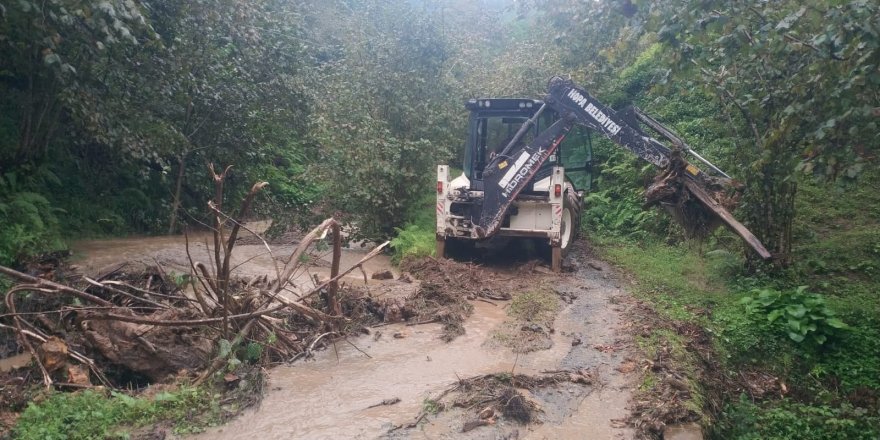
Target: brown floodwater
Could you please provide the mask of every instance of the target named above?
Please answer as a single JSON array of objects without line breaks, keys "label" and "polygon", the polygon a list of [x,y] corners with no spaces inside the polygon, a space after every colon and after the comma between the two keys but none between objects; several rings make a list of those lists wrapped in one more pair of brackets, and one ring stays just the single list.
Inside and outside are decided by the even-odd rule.
[{"label": "brown floodwater", "polygon": [[[73,254],[72,263],[80,266],[80,271],[87,275],[95,274],[103,268],[125,261],[141,267],[158,263],[168,272],[190,273],[189,256],[196,262],[200,262],[212,268],[213,255],[211,251],[213,244],[209,233],[189,234],[189,255],[187,255],[187,238],[181,235],[133,237],[77,241],[70,244]],[[237,277],[247,277],[267,275],[270,280],[276,277],[295,248],[295,244],[272,245],[268,251],[263,244],[239,244],[234,247],[231,265]],[[292,277],[295,290],[303,291],[315,287],[314,276],[324,279],[329,278],[331,254],[329,250],[313,251],[317,264],[301,266]],[[378,255],[363,265],[368,283],[375,283],[370,277],[375,272],[390,270],[396,278],[399,274],[392,266],[388,255]],[[343,248],[340,265],[343,270],[355,264],[367,254],[370,249],[358,248]],[[364,274],[356,270],[343,278],[343,282],[364,284]]]},{"label": "brown floodwater", "polygon": [[[375,438],[387,432],[390,426],[408,423],[419,413],[425,400],[461,378],[499,372],[538,373],[549,364],[547,358],[555,354],[561,357],[566,350],[553,350],[518,356],[507,349],[486,344],[491,338],[493,330],[507,318],[502,304],[494,306],[483,302],[474,302],[474,313],[465,323],[466,333],[447,344],[439,339],[441,329],[439,324],[412,326],[398,324],[375,328],[373,336],[365,336],[352,340],[353,344],[368,354],[369,358],[346,342],[337,342],[335,351],[332,347],[317,354],[314,360],[271,369],[267,393],[258,409],[249,410],[227,425],[209,430],[196,439],[238,439],[248,436],[264,439],[308,438],[312,439]],[[396,405],[369,407],[391,398],[400,398]],[[407,335],[399,340],[391,335],[399,332]],[[373,341],[376,332],[383,332],[379,340]]]},{"label": "brown floodwater", "polygon": [[0,372],[5,373],[17,369],[22,368],[31,363],[32,357],[28,352],[23,353],[0,359]]},{"label": "brown floodwater", "polygon": [[[623,317],[611,299],[622,292],[610,276],[611,268],[599,261],[606,270],[602,272],[584,270],[552,281],[553,288],[580,294],[574,304],[566,306],[555,320],[551,349],[518,355],[493,340],[493,333],[507,320],[506,303],[473,302],[474,314],[464,322],[466,333],[447,344],[440,339],[440,324],[411,325],[397,324],[373,328],[371,334],[339,342],[315,355],[314,359],[271,368],[265,396],[259,406],[249,409],[224,426],[216,427],[192,438],[199,439],[296,439],[378,438],[386,435],[391,427],[411,422],[420,412],[426,399],[435,396],[459,379],[482,374],[509,372],[533,374],[556,369],[589,369],[597,373],[598,384],[577,391],[571,387],[547,390],[537,398],[545,404],[541,424],[503,428],[482,428],[461,434],[461,414],[446,411],[429,419],[417,429],[396,431],[394,438],[494,438],[515,428],[521,438],[547,439],[632,438],[632,432],[615,421],[627,417],[626,407],[633,385],[630,378],[616,371],[625,357],[626,351],[605,351],[594,348],[618,344]],[[127,261],[148,266],[159,262],[167,271],[188,272],[189,264],[182,235],[82,241],[73,244],[75,261],[87,275],[107,265]],[[262,245],[236,245],[233,262],[240,276],[273,275],[293,249],[293,244],[272,246],[271,256]],[[302,289],[310,287],[312,275],[326,277],[329,273],[329,255],[323,255],[316,266],[299,272],[294,282]],[[210,257],[204,235],[190,238],[190,253],[194,260],[209,263]],[[398,275],[386,255],[380,255],[365,265],[366,274],[389,270]],[[373,296],[385,295],[401,282],[369,280],[368,286]],[[353,265],[367,253],[364,249],[344,249],[341,267]],[[344,281],[364,285],[363,275],[357,270]],[[398,404],[373,406],[393,397],[401,400]],[[572,346],[573,334],[583,339],[583,344]]]}]

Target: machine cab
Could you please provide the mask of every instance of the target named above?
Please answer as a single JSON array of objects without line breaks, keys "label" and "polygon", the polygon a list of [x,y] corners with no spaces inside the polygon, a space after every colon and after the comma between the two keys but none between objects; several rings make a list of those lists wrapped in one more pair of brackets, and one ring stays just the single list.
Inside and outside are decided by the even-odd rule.
[{"label": "machine cab", "polygon": [[[520,128],[543,104],[541,100],[525,99],[495,98],[497,99],[471,99],[465,105],[470,112],[468,134],[466,142],[463,167],[464,173],[470,183],[470,190],[483,191],[483,171],[488,163],[509,143]],[[592,184],[592,146],[590,132],[582,127],[574,127],[568,134],[555,153],[544,163],[533,179],[534,183],[548,177],[553,166],[564,166],[567,178],[578,191],[589,191]],[[558,115],[551,110],[545,110],[535,127],[522,138],[521,142],[530,143],[536,135],[558,120]],[[542,192],[542,185],[532,185],[524,193]]]}]

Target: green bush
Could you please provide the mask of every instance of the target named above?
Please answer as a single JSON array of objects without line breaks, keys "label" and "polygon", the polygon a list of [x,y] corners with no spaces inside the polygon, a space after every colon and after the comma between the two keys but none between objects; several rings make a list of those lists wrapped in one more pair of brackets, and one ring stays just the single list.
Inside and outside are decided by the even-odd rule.
[{"label": "green bush", "polygon": [[398,264],[406,258],[415,258],[425,256],[431,256],[435,254],[436,243],[434,228],[428,229],[420,225],[409,223],[403,229],[397,228],[397,236],[391,240],[391,245],[394,251],[392,258],[393,264]]},{"label": "green bush", "polygon": [[752,402],[743,395],[739,400],[725,406],[720,423],[715,427],[714,438],[744,440],[769,440],[773,439],[810,440],[832,440],[837,439],[844,440],[877,439],[880,434],[880,418],[864,409],[854,407],[844,403],[839,406],[813,405],[802,404],[787,400],[772,403],[766,402],[760,405]]},{"label": "green bush", "polygon": [[392,263],[398,264],[406,258],[415,258],[425,256],[431,256],[435,254],[436,244],[435,223],[436,219],[434,211],[435,197],[434,192],[429,191],[423,193],[416,203],[412,204],[406,214],[407,222],[403,228],[395,228],[396,235],[390,243],[393,250]]},{"label": "green bush", "polygon": [[[63,247],[60,241],[59,234],[58,221],[55,215],[55,211],[47,199],[39,194],[28,192],[16,192],[4,197],[0,196],[0,224],[4,225],[0,231],[0,264],[8,265],[20,259],[36,255]],[[3,180],[0,177],[0,189],[4,189]]]},{"label": "green bush", "polygon": [[173,392],[162,392],[151,398],[137,398],[114,392],[109,396],[90,390],[74,393],[56,393],[40,403],[30,403],[21,416],[14,430],[15,438],[29,440],[127,438],[126,429],[162,420],[175,420],[178,432],[197,431],[199,423],[212,423],[217,408],[211,397],[203,390],[195,388],[182,388]]},{"label": "green bush", "polygon": [[791,292],[782,292],[772,289],[755,289],[750,296],[745,297],[741,301],[749,313],[763,317],[778,330],[787,334],[790,339],[799,343],[806,341],[821,345],[848,327],[844,322],[837,318],[835,312],[828,307],[825,297],[820,294],[806,292],[806,286],[802,286]]}]

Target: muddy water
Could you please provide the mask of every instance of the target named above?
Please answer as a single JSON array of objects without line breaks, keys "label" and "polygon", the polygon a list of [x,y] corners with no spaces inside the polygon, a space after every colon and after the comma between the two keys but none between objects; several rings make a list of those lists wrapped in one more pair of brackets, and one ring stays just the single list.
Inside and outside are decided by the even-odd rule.
[{"label": "muddy water", "polygon": [[[427,392],[446,386],[459,375],[494,371],[505,366],[506,360],[500,352],[482,349],[481,345],[495,325],[504,319],[504,314],[496,307],[483,303],[477,305],[473,319],[469,321],[467,334],[448,344],[438,339],[440,326],[435,324],[416,326],[394,325],[374,329],[382,334],[376,342],[371,335],[351,341],[372,358],[367,357],[346,343],[337,343],[337,350],[329,349],[317,355],[315,361],[272,369],[268,392],[258,410],[246,414],[223,428],[209,432],[199,438],[221,438],[236,439],[248,434],[267,439],[308,438],[374,438],[383,432],[387,423],[401,424],[409,421],[420,409]],[[367,407],[395,397],[402,400],[394,406]],[[407,336],[400,340],[391,335],[399,332]]]},{"label": "muddy water", "polygon": [[[461,426],[468,413],[454,409],[430,417],[416,429],[396,431],[391,438],[436,439],[483,439],[506,438],[516,433],[520,439],[607,439],[632,438],[632,431],[622,427],[633,379],[617,370],[628,353],[619,328],[625,323],[612,297],[624,294],[608,274],[593,270],[557,279],[554,286],[559,292],[576,293],[579,297],[556,318],[552,348],[519,356],[491,341],[492,334],[507,318],[503,302],[496,306],[480,302],[474,302],[474,314],[465,322],[466,334],[447,344],[438,339],[439,325],[410,326],[400,325],[375,328],[383,334],[377,341],[367,335],[354,341],[371,359],[344,343],[320,353],[313,362],[275,368],[270,373],[269,391],[260,407],[249,411],[227,425],[204,433],[198,439],[234,439],[248,437],[274,439],[303,438],[382,438],[391,426],[409,423],[419,413],[426,398],[433,397],[460,378],[490,373],[511,372],[533,374],[555,369],[587,369],[595,373],[597,384],[586,388],[568,384],[537,391],[534,397],[542,404],[542,424],[523,426],[501,420],[497,425],[461,433]],[[368,408],[392,397],[402,399],[397,405]],[[399,340],[388,336],[401,331],[407,336]],[[582,344],[572,346],[573,338],[582,339]]]},{"label": "muddy water", "polygon": [[[79,241],[71,244],[73,263],[79,265],[83,274],[91,275],[110,265],[126,261],[136,266],[155,265],[157,261],[167,272],[188,273],[190,269],[185,236],[153,236]],[[235,246],[231,264],[237,277],[245,277],[266,275],[273,280],[281,270],[296,245],[272,245],[268,251],[264,245],[240,244]],[[306,290],[314,286],[313,276],[324,279],[329,278],[331,256],[328,251],[316,255],[317,264],[297,270],[293,276],[293,283],[300,290]],[[213,258],[211,236],[205,232],[189,235],[189,252],[194,262],[201,262],[210,267]],[[376,272],[391,270],[395,277],[399,274],[391,265],[389,256],[380,255],[363,264],[368,282],[373,283],[369,276]],[[340,266],[343,270],[355,264],[366,255],[368,250],[343,248]],[[343,278],[344,282],[364,284],[364,275],[357,270]]]},{"label": "muddy water", "polygon": [[[494,329],[507,318],[503,308],[482,302],[474,302],[474,314],[465,324],[467,333],[448,344],[439,339],[440,325],[432,324],[411,327],[402,324],[376,328],[373,335],[351,341],[372,358],[367,357],[345,342],[337,343],[337,350],[329,349],[319,353],[314,361],[276,368],[270,372],[269,391],[258,409],[250,411],[224,427],[211,430],[195,438],[204,439],[238,439],[247,435],[268,439],[375,438],[387,432],[390,426],[408,423],[420,412],[424,400],[462,377],[513,370],[516,362],[516,372],[533,374],[546,367],[545,352],[538,356],[517,356],[506,349],[489,347],[484,344],[491,336]],[[399,398],[401,402],[391,406],[369,407],[391,398]],[[405,334],[404,338],[396,339],[392,335],[398,332]],[[375,342],[375,332],[383,332]]]},{"label": "muddy water", "polygon": [[625,294],[610,274],[611,268],[603,263],[593,260],[595,266],[605,268],[599,272],[588,268],[579,271],[578,277],[559,284],[558,290],[582,295],[557,319],[559,333],[576,335],[584,342],[572,348],[561,361],[560,368],[589,368],[596,374],[599,386],[574,404],[571,411],[552,423],[545,423],[533,428],[527,437],[537,439],[624,439],[633,437],[633,431],[625,426],[625,419],[628,414],[627,406],[635,385],[633,376],[619,372],[621,365],[628,361],[627,339],[621,329],[626,323],[620,306],[614,304],[614,297]]},{"label": "muddy water", "polygon": [[22,368],[30,364],[32,357],[29,353],[26,352],[21,354],[15,355],[5,358],[0,359],[0,373],[5,373],[17,369]]},{"label": "muddy water", "polygon": [[[626,407],[633,387],[631,375],[618,372],[628,353],[621,339],[622,313],[612,299],[617,295],[623,295],[610,267],[581,253],[580,271],[550,280],[556,291],[577,294],[577,299],[563,310],[555,321],[552,348],[519,356],[491,341],[493,332],[507,319],[504,301],[494,305],[474,301],[474,313],[464,324],[467,333],[448,344],[441,341],[439,324],[412,326],[397,324],[373,329],[373,334],[350,340],[358,349],[344,342],[318,353],[314,360],[271,369],[267,392],[260,406],[248,411],[226,425],[201,434],[195,439],[381,438],[391,426],[409,423],[420,411],[425,399],[435,395],[461,377],[512,371],[528,374],[557,369],[588,369],[596,373],[598,381],[592,388],[562,387],[537,392],[535,397],[544,404],[541,425],[521,426],[502,422],[461,434],[462,412],[444,411],[416,429],[396,431],[394,438],[457,438],[486,439],[510,436],[515,430],[522,439],[603,439],[632,438],[633,433],[617,421],[627,417]],[[84,273],[92,273],[105,265],[125,260],[147,265],[158,261],[167,269],[188,272],[188,262],[182,236],[101,240],[75,243],[73,249]],[[273,246],[274,259],[262,245],[238,245],[233,261],[241,275],[273,275],[277,261],[291,254],[293,245]],[[306,287],[311,274],[325,276],[329,271],[328,256],[323,263],[299,274],[298,283]],[[190,251],[196,261],[210,261],[203,237],[191,240]],[[380,256],[365,265],[367,274],[391,268],[387,257]],[[343,269],[363,257],[366,251],[344,250],[342,265]],[[373,296],[383,296],[392,282],[369,281]],[[390,398],[400,398],[399,404],[370,407]],[[356,271],[346,281],[363,284],[362,275]],[[601,272],[587,267],[586,261],[602,267]],[[394,333],[404,334],[404,338],[393,338]],[[572,346],[574,338],[583,343]]]}]

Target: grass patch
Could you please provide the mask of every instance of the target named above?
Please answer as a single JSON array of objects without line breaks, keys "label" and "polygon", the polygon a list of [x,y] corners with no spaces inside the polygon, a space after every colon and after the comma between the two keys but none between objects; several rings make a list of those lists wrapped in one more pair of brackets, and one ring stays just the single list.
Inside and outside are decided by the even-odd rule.
[{"label": "grass patch", "polygon": [[524,321],[546,324],[552,324],[560,307],[558,296],[552,290],[545,288],[540,288],[520,293],[514,296],[509,305],[509,314],[512,316]]},{"label": "grass patch", "polygon": [[436,243],[435,232],[433,228],[428,229],[423,226],[415,224],[408,224],[402,229],[398,228],[396,237],[392,239],[391,244],[394,251],[392,258],[393,264],[398,264],[405,259],[412,258],[417,258],[435,255]]},{"label": "grass patch", "polygon": [[419,200],[407,213],[407,223],[401,228],[395,228],[397,234],[390,243],[393,250],[392,263],[398,264],[405,259],[422,257],[435,255],[436,243],[436,222],[434,209],[436,202],[436,195],[432,192],[426,192]]},{"label": "grass patch", "polygon": [[117,392],[107,394],[89,390],[73,393],[54,393],[39,403],[30,403],[21,416],[14,430],[14,437],[20,439],[71,439],[128,438],[132,429],[161,422],[173,423],[176,434],[199,432],[205,427],[219,422],[220,409],[215,397],[202,388],[185,387],[172,391],[160,392],[151,397],[133,397]]},{"label": "grass patch", "polygon": [[635,276],[634,293],[641,299],[649,300],[662,317],[674,320],[684,320],[699,319],[696,313],[700,308],[713,307],[720,303],[734,302],[728,296],[725,287],[711,269],[713,263],[705,259],[686,247],[674,247],[661,243],[645,242],[638,244],[605,239],[598,242],[601,251],[606,259]]},{"label": "grass patch", "polygon": [[759,405],[754,403],[745,396],[741,396],[739,401],[730,403],[724,408],[723,417],[713,433],[716,438],[733,438],[743,440],[788,439],[867,440],[876,440],[880,417],[846,403],[834,407],[823,405],[805,405],[786,399],[776,402]]}]

